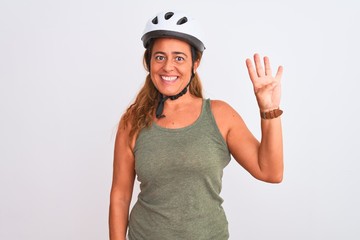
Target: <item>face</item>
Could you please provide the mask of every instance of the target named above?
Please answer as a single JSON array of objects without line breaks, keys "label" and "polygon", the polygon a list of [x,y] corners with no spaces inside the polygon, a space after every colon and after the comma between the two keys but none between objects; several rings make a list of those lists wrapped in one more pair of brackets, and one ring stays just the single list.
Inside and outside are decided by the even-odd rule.
[{"label": "face", "polygon": [[[158,91],[164,95],[169,96],[175,95],[182,91],[186,86],[189,82],[192,74],[192,64],[191,49],[189,44],[183,41],[175,39],[165,38],[160,38],[155,40],[152,50],[152,53],[150,63],[150,72],[152,80],[154,84]],[[199,65],[198,61],[194,61],[194,73]]]}]

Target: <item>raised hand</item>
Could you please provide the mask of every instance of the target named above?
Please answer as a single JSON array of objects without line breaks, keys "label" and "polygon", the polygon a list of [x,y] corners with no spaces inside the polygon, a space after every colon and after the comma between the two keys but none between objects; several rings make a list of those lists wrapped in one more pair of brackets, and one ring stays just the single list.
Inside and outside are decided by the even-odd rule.
[{"label": "raised hand", "polygon": [[249,75],[251,80],[253,84],[254,90],[259,107],[261,112],[266,112],[275,109],[279,108],[281,95],[281,79],[283,71],[283,67],[279,66],[275,77],[272,76],[272,70],[271,72],[270,62],[268,57],[264,57],[264,68],[262,65],[261,60],[259,54],[254,54],[255,69],[251,59],[246,59],[246,63]]}]

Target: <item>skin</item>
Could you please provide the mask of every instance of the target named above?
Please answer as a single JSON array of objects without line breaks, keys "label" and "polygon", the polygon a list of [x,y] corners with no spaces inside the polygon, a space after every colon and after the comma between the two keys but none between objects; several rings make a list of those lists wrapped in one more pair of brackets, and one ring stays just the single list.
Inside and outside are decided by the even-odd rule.
[{"label": "skin", "polygon": [[[155,41],[154,45],[153,45],[151,61],[150,60],[151,77],[156,88],[163,94],[168,96],[175,95],[184,89],[189,82],[192,72],[191,74],[192,61],[190,45],[185,42],[175,39],[162,38]],[[199,60],[194,63],[194,73],[199,65]]]},{"label": "skin", "polygon": [[[261,119],[261,126],[262,134],[260,142],[256,139],[246,126],[240,115],[227,103],[217,100],[211,100],[211,107],[214,117],[222,136],[225,140],[234,159],[252,175],[257,179],[271,183],[278,183],[282,181],[283,173],[283,152],[281,118],[266,120]],[[129,208],[131,200],[135,177],[135,161],[133,151],[136,139],[130,142],[129,137],[130,127],[119,130],[116,137],[115,145],[113,173],[113,181],[110,199],[110,212],[109,216],[110,240],[125,240],[128,221]],[[162,38],[155,41],[151,61],[151,76],[157,89],[164,95],[174,95],[180,92],[188,83],[191,75],[192,65],[190,46],[186,43],[176,39]],[[279,67],[275,76],[272,75],[269,59],[265,56],[262,63],[259,55],[255,53],[253,61],[247,58],[246,64],[260,111],[267,111],[278,108],[280,103],[281,89],[280,79],[284,68]],[[202,100],[188,93],[173,101],[169,100],[165,102],[164,113],[167,117],[158,119],[154,116],[154,122],[163,127],[170,128],[181,128],[189,125],[196,121],[201,112]],[[200,63],[196,60],[193,69],[195,73]]]}]

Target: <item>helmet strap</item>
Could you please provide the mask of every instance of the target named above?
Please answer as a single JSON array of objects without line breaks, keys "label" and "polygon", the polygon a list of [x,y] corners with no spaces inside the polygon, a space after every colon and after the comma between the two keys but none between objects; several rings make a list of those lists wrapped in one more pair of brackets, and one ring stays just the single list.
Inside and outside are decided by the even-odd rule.
[{"label": "helmet strap", "polygon": [[164,95],[160,93],[160,98],[156,111],[156,118],[160,119],[166,117],[163,113],[164,105],[164,104],[167,99],[174,100],[175,100],[187,93],[187,90],[192,80],[195,75],[192,70],[192,75],[189,82],[183,90],[179,93],[175,95],[171,96],[164,96]]}]

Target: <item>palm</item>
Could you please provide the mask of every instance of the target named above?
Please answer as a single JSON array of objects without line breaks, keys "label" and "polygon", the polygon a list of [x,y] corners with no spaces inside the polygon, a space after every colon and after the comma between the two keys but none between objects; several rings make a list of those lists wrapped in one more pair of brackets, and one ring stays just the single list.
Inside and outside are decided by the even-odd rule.
[{"label": "palm", "polygon": [[280,82],[283,70],[283,66],[279,66],[278,70],[274,78],[270,66],[269,58],[264,56],[264,67],[262,66],[259,54],[254,54],[255,69],[251,60],[247,58],[246,63],[250,78],[253,84],[254,90],[260,110],[263,111],[268,111],[274,109],[279,108],[280,103],[281,91],[281,82]]}]

